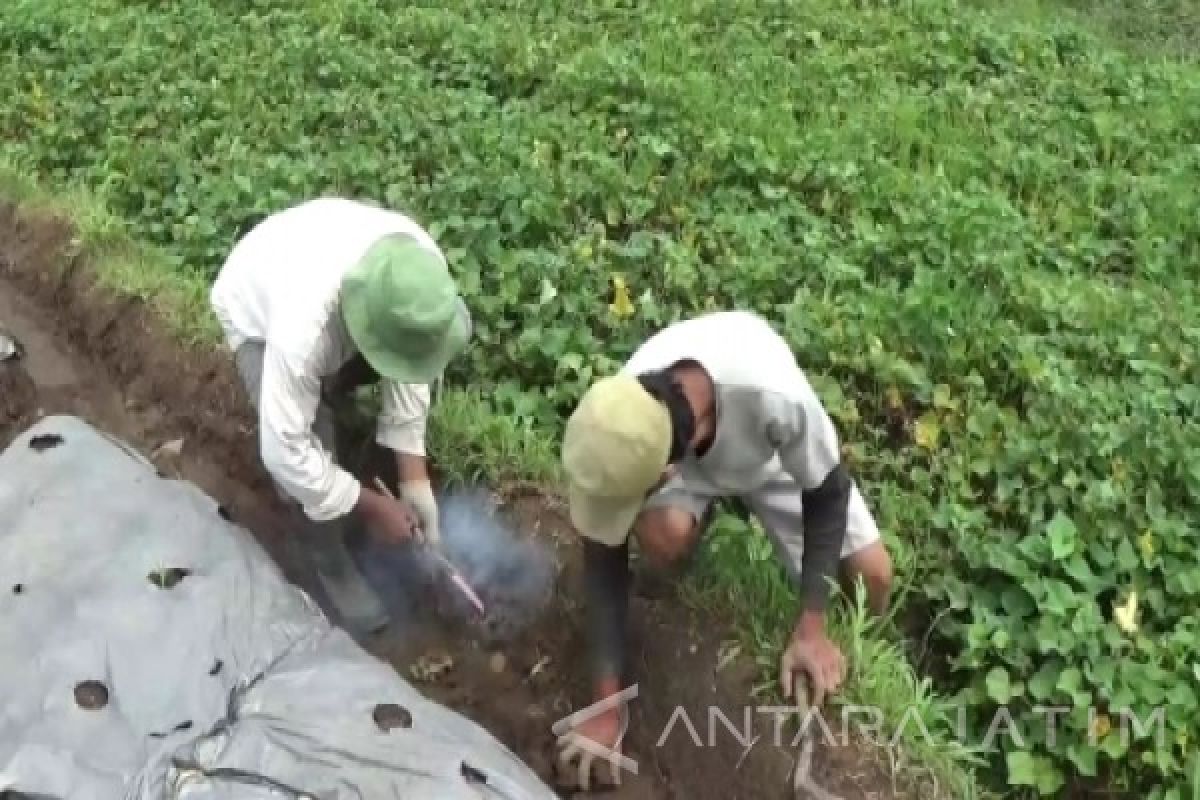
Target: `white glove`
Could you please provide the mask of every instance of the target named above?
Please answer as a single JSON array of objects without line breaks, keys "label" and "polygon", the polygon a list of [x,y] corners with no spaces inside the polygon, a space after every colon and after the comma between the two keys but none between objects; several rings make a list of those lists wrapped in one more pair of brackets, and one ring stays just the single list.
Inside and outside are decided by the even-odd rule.
[{"label": "white glove", "polygon": [[431,484],[427,481],[412,481],[400,483],[399,488],[400,498],[410,505],[416,513],[421,523],[422,534],[429,543],[436,546],[440,543],[439,515],[437,503]]}]

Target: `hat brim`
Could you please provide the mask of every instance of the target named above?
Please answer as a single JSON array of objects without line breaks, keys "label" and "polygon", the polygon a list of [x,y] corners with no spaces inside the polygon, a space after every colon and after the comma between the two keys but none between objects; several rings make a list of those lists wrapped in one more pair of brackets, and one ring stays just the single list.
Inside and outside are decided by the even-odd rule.
[{"label": "hat brim", "polygon": [[367,322],[367,309],[353,303],[343,303],[343,319],[359,351],[370,366],[384,378],[400,383],[415,384],[432,384],[442,375],[450,361],[464,350],[470,335],[470,324],[465,306],[460,303],[456,314],[447,331],[430,350],[419,356],[408,356],[396,353],[394,347],[374,334]]},{"label": "hat brim", "polygon": [[627,539],[643,505],[643,498],[620,498],[598,497],[587,493],[574,484],[568,484],[568,500],[572,524],[581,535],[607,546],[614,547],[620,545]]}]

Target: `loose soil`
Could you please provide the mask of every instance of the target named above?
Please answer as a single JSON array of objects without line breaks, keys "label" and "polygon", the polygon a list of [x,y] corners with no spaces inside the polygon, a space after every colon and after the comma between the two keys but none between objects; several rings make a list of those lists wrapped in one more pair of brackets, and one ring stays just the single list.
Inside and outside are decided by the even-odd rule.
[{"label": "loose soil", "polygon": [[[289,540],[280,503],[256,456],[254,422],[229,358],[221,352],[182,349],[173,340],[159,317],[140,300],[120,299],[97,285],[85,258],[71,247],[72,230],[62,221],[27,215],[0,201],[0,326],[14,333],[26,348],[23,358],[0,363],[0,448],[42,415],[73,413],[151,455],[163,472],[190,480],[219,501],[236,522],[250,530],[291,580],[323,600]],[[590,795],[625,800],[751,800],[798,797],[790,788],[797,755],[791,729],[777,736],[771,715],[751,711],[752,733],[745,745],[745,711],[773,704],[753,694],[758,673],[748,657],[738,657],[718,670],[724,643],[737,639],[735,625],[698,613],[681,603],[671,583],[638,573],[631,603],[631,640],[640,695],[634,702],[625,752],[639,763],[638,775],[626,774],[621,788]],[[552,545],[558,569],[552,601],[516,639],[490,643],[459,624],[438,625],[435,609],[423,609],[425,624],[388,632],[362,643],[434,699],[480,722],[554,786],[552,723],[588,704],[577,572],[579,555],[560,505],[550,496],[516,490],[497,493],[498,504],[517,529]],[[816,783],[847,800],[930,796],[914,788],[896,790],[883,752],[851,741],[850,746],[817,746],[812,774]],[[183,439],[182,451],[159,447]],[[710,725],[710,706],[721,711]],[[564,788],[562,797],[581,797]]]}]

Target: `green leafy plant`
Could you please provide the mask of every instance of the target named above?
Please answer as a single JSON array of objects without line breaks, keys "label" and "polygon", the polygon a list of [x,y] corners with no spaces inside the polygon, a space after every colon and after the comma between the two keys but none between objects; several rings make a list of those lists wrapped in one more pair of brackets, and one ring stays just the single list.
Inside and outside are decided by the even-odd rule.
[{"label": "green leafy plant", "polygon": [[[246,220],[316,194],[340,192],[407,210],[429,226],[447,250],[477,322],[477,338],[449,379],[476,392],[445,412],[446,425],[479,407],[507,416],[506,430],[544,441],[482,452],[471,470],[533,452],[544,472],[565,415],[588,382],[612,371],[652,331],[680,317],[733,306],[760,311],[783,330],[838,424],[846,456],[892,544],[905,543],[905,599],[928,612],[939,686],[961,697],[979,734],[1004,707],[1025,734],[1022,745],[998,736],[998,784],[1040,794],[1098,786],[1156,800],[1183,800],[1198,780],[1195,520],[1200,519],[1200,330],[1195,269],[1200,260],[1200,72],[1194,64],[1130,56],[1065,19],[943,1],[899,3],[672,0],[630,12],[617,0],[499,4],[450,0],[433,8],[355,0],[311,2],[201,0],[186,7],[99,0],[84,14],[62,0],[8,0],[0,20],[0,156],[45,184],[89,189],[131,235],[171,254],[189,287],[210,279]],[[1122,709],[1143,721],[1162,706],[1166,736],[1119,734]],[[1051,742],[1038,706],[1071,707]]]}]

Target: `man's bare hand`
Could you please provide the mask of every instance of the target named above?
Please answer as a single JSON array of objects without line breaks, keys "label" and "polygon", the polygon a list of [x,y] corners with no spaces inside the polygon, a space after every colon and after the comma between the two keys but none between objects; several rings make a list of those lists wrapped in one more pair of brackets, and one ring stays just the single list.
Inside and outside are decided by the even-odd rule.
[{"label": "man's bare hand", "polygon": [[[583,791],[621,785],[621,769],[616,757],[620,752],[624,731],[623,716],[620,708],[614,708],[583,722],[558,738],[558,765],[561,782],[569,788],[576,788]],[[607,758],[592,752],[601,748],[612,756]],[[588,747],[583,746],[582,739],[591,740]],[[605,771],[609,773],[607,781],[603,777]]]},{"label": "man's bare hand", "polygon": [[845,659],[838,647],[821,632],[805,633],[796,631],[781,658],[781,680],[784,697],[789,700],[793,697],[796,678],[809,677],[812,691],[811,706],[821,706],[827,694],[838,690],[845,676]]}]

